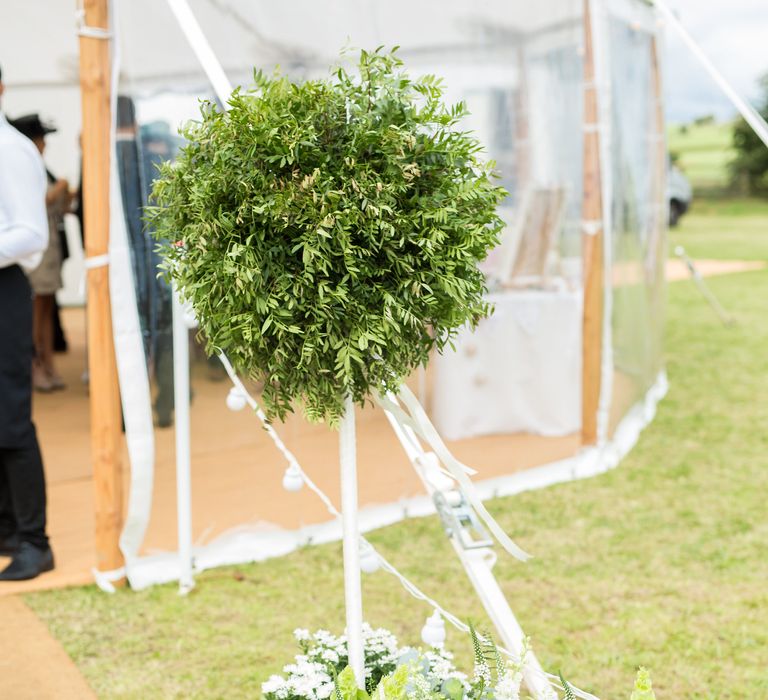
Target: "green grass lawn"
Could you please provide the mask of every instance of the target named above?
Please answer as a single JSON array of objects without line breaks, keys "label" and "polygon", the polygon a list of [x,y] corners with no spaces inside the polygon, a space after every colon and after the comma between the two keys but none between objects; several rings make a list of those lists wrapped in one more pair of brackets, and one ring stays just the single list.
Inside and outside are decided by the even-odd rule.
[{"label": "green grass lawn", "polygon": [[670,125],[667,132],[669,152],[679,155],[679,165],[691,182],[696,192],[725,191],[729,185],[728,163],[735,157],[731,142],[732,134],[732,123],[712,123],[697,126],[693,124],[682,127],[678,125]]},{"label": "green grass lawn", "polygon": [[[526,565],[501,556],[496,572],[543,665],[607,700],[627,698],[636,666],[651,667],[659,700],[760,700],[768,697],[768,507],[766,503],[768,480],[768,270],[713,278],[707,282],[740,323],[725,329],[689,281],[670,285],[667,327],[667,364],[671,387],[654,422],[620,468],[599,477],[494,501],[489,506],[513,537],[536,557]],[[198,588],[187,598],[179,598],[175,585],[108,596],[91,587],[33,594],[25,598],[58,637],[102,699],[259,697],[259,684],[295,654],[291,633],[296,626],[343,628],[343,600],[339,545],[310,548],[270,562],[212,571],[198,577]],[[483,621],[480,608],[434,517],[406,522],[374,533],[371,538],[391,561],[457,614]],[[698,257],[768,259],[768,204],[737,202],[697,206],[672,238]],[[379,572],[365,578],[365,611],[370,623],[390,627],[405,642],[416,642],[428,610],[408,596],[389,575]],[[448,644],[468,659],[468,640],[451,630]]]},{"label": "green grass lawn", "polygon": [[693,258],[744,260],[768,260],[768,200],[745,199],[711,200],[695,198],[689,213],[682,218],[679,227],[671,232],[670,238],[673,245],[682,244]]}]

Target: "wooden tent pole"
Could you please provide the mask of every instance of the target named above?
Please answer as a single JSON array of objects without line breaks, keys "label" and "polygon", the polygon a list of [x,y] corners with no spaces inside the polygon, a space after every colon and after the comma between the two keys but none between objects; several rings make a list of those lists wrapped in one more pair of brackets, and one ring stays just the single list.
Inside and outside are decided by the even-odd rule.
[{"label": "wooden tent pole", "polygon": [[604,285],[603,258],[604,230],[601,182],[599,114],[595,73],[595,64],[593,40],[593,19],[591,15],[590,0],[584,0],[584,109],[582,218],[584,223],[582,238],[583,283],[584,287],[582,342],[582,443],[586,445],[596,444],[598,437],[598,415],[601,385],[603,314],[603,289]]},{"label": "wooden tent pole", "polygon": [[[86,258],[93,260],[94,266],[87,270],[87,335],[90,387],[90,411],[91,453],[95,494],[95,540],[97,569],[101,571],[117,570],[123,566],[123,558],[118,544],[122,525],[121,413],[115,354],[112,330],[108,265],[99,263],[108,252],[109,240],[109,219],[111,113],[110,94],[111,63],[108,39],[95,33],[80,35],[80,77],[82,101],[83,201]],[[108,0],[83,0],[85,27],[108,29]]]},{"label": "wooden tent pole", "polygon": [[515,153],[517,184],[526,187],[530,182],[530,168],[531,152],[529,118],[529,104],[527,68],[524,45],[520,45],[517,50],[518,85],[515,97]]}]

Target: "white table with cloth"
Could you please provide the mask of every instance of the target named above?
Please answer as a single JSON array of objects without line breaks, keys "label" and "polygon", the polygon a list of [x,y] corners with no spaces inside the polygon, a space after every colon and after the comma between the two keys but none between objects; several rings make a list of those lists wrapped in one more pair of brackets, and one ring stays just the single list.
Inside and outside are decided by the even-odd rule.
[{"label": "white table with cloth", "polygon": [[582,292],[564,290],[514,290],[492,293],[487,298],[496,306],[493,315],[481,322],[476,330],[462,329],[455,341],[455,352],[449,348],[433,360],[434,378],[432,398],[432,414],[436,427],[446,439],[453,440],[483,435],[525,432],[546,436],[559,436],[579,431],[581,424],[581,368]]}]

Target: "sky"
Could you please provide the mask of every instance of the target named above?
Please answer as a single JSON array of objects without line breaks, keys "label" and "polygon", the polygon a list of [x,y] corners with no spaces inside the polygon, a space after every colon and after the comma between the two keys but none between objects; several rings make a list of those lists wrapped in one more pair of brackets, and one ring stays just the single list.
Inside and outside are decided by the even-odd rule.
[{"label": "sky", "polygon": [[[738,92],[757,106],[760,94],[755,84],[761,75],[768,73],[768,0],[667,0],[689,32],[720,71]],[[665,88],[667,117],[671,122],[684,123],[702,115],[713,114],[719,119],[727,119],[734,115],[735,110],[673,31],[667,28],[666,38]]]}]

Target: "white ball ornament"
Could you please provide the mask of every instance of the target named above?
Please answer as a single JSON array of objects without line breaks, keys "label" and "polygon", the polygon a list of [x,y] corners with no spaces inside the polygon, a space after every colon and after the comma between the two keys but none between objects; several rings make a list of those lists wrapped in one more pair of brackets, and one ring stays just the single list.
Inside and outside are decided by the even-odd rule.
[{"label": "white ball ornament", "polygon": [[444,619],[436,609],[433,614],[428,618],[421,632],[422,641],[426,644],[433,647],[442,647],[446,639],[446,633]]},{"label": "white ball ornament", "polygon": [[244,409],[247,403],[245,395],[236,387],[232,387],[229,392],[226,399],[226,404],[230,411],[240,411]]},{"label": "white ball ornament", "polygon": [[303,488],[304,480],[301,471],[297,464],[291,463],[287,468],[284,474],[282,482],[283,487],[286,491],[293,492],[298,492]]},{"label": "white ball ornament", "polygon": [[380,567],[380,559],[373,547],[366,543],[367,544],[362,545],[360,551],[360,567],[363,572],[367,574],[371,574],[377,571]]}]

